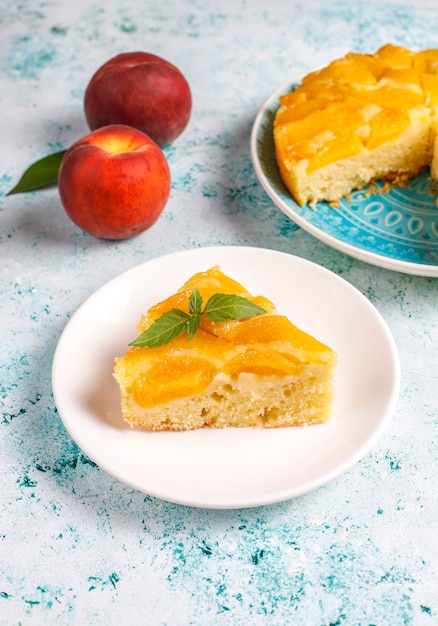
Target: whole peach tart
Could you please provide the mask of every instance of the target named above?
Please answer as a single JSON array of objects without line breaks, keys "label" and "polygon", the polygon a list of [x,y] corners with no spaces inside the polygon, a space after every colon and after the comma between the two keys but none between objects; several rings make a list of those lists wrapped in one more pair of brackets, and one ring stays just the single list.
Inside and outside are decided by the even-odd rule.
[{"label": "whole peach tart", "polygon": [[438,179],[438,48],[414,52],[403,47],[386,44],[374,54],[350,53],[319,70],[308,74],[297,88],[280,98],[280,105],[274,121],[274,141],[276,158],[283,182],[299,205],[321,201],[335,202],[355,189],[359,189],[376,180],[386,180],[391,183],[404,182],[430,166],[431,178]]},{"label": "whole peach tart", "polygon": [[[123,356],[116,358],[114,373],[120,387],[123,418],[131,425],[151,430],[190,430],[204,427],[221,428],[228,426],[269,428],[322,423],[331,417],[334,388],[334,380],[337,357],[334,351],[290,322],[287,317],[278,314],[273,303],[263,296],[253,296],[239,283],[226,275],[216,266],[206,271],[195,274],[173,295],[152,307],[141,318],[138,325],[139,336]],[[222,321],[209,312],[225,310],[230,302],[243,307],[239,318]],[[181,323],[185,331],[163,344],[153,340]],[[196,317],[196,328],[190,334],[190,327]],[[206,314],[200,315],[202,305]]]}]

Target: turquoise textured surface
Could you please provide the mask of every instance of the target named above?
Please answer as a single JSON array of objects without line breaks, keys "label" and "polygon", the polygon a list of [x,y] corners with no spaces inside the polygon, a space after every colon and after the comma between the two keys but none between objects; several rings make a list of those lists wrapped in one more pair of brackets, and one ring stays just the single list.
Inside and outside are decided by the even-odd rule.
[{"label": "turquoise textured surface", "polygon": [[[275,206],[256,178],[250,155],[250,132],[258,110],[280,84],[349,51],[370,52],[389,41],[416,48],[437,47],[438,8],[435,1],[403,2],[240,0],[165,0],[155,3],[142,0],[10,1],[1,3],[0,100],[0,282],[1,304],[0,377],[0,625],[181,625],[430,626],[438,623],[438,543],[436,539],[438,485],[438,283],[436,278],[409,275],[365,263],[325,244],[298,226]],[[385,433],[368,454],[345,474],[314,492],[280,504],[244,510],[215,511],[170,504],[128,488],[97,467],[69,437],[57,413],[51,389],[51,364],[57,342],[68,320],[86,298],[119,273],[156,256],[190,248],[223,244],[265,247],[294,254],[321,264],[345,278],[367,296],[388,322],[401,356],[402,386],[397,410]],[[164,150],[172,172],[172,192],[162,216],[152,228],[132,240],[113,242],[96,239],[79,230],[64,213],[56,187],[21,195],[6,196],[28,165],[45,155],[63,149],[88,132],[83,112],[83,93],[92,74],[102,63],[122,51],[141,50],[154,52],[179,66],[191,85],[194,105],[191,120],[184,134]]]}]

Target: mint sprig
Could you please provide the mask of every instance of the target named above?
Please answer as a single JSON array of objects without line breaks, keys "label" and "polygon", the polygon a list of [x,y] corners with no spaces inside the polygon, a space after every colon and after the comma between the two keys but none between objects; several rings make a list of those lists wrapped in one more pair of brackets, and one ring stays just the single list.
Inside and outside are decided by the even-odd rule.
[{"label": "mint sprig", "polygon": [[238,320],[266,314],[266,310],[241,296],[230,294],[215,294],[210,297],[202,310],[203,299],[196,286],[190,296],[188,304],[189,314],[180,309],[174,308],[167,311],[154,321],[155,322],[128,345],[139,347],[155,347],[169,343],[187,331],[189,341],[193,338],[200,326],[203,315],[216,322],[222,322],[230,320]]}]

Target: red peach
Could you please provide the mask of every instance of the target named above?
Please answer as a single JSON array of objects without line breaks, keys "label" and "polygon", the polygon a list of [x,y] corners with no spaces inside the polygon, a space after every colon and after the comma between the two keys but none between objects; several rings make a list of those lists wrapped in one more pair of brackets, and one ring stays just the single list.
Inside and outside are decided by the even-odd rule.
[{"label": "red peach", "polygon": [[58,178],[58,187],[62,203],[69,217],[83,230],[93,235],[107,239],[123,239],[136,235],[153,225],[161,214],[170,194],[171,184],[170,170],[166,159],[161,149],[145,133],[126,125],[110,125],[99,129],[79,139],[68,149],[61,162]]},{"label": "red peach", "polygon": [[188,82],[178,68],[158,56],[144,52],[120,53],[102,65],[92,77],[86,89],[84,100],[84,109],[87,122],[91,130],[111,124],[128,124],[148,134],[159,146],[163,147],[173,141],[183,132],[189,121],[192,105],[191,91]]}]

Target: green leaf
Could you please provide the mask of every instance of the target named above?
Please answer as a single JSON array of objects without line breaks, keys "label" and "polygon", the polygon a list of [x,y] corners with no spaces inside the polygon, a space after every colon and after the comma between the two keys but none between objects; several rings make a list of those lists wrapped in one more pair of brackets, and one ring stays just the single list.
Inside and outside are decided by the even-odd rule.
[{"label": "green leaf", "polygon": [[203,313],[214,322],[221,322],[234,319],[237,320],[264,314],[268,311],[240,296],[229,294],[215,294],[209,298]]},{"label": "green leaf", "polygon": [[61,162],[66,150],[63,150],[47,156],[33,163],[23,174],[19,182],[5,195],[10,195],[35,190],[52,184],[56,184],[58,180],[58,173]]},{"label": "green leaf", "polygon": [[189,341],[193,338],[200,326],[202,317],[201,314],[192,314],[194,315],[190,316],[186,323],[186,326],[188,334],[188,339]]},{"label": "green leaf", "polygon": [[133,342],[128,345],[140,347],[154,347],[169,343],[187,330],[187,323],[191,316],[179,309],[173,308],[163,314]]},{"label": "green leaf", "polygon": [[190,315],[180,309],[174,308],[164,313],[134,341],[128,345],[139,347],[154,347],[169,343],[187,331],[189,342],[199,329],[202,319],[202,314],[214,321],[219,322],[235,319],[247,318],[267,313],[265,309],[240,296],[227,294],[216,294],[210,297],[203,312],[202,309],[202,298],[196,286],[189,298],[189,307]]},{"label": "green leaf", "polygon": [[198,287],[195,287],[189,299],[188,306],[190,314],[195,315],[193,314],[199,315],[201,314],[203,301],[200,293],[199,292]]}]

